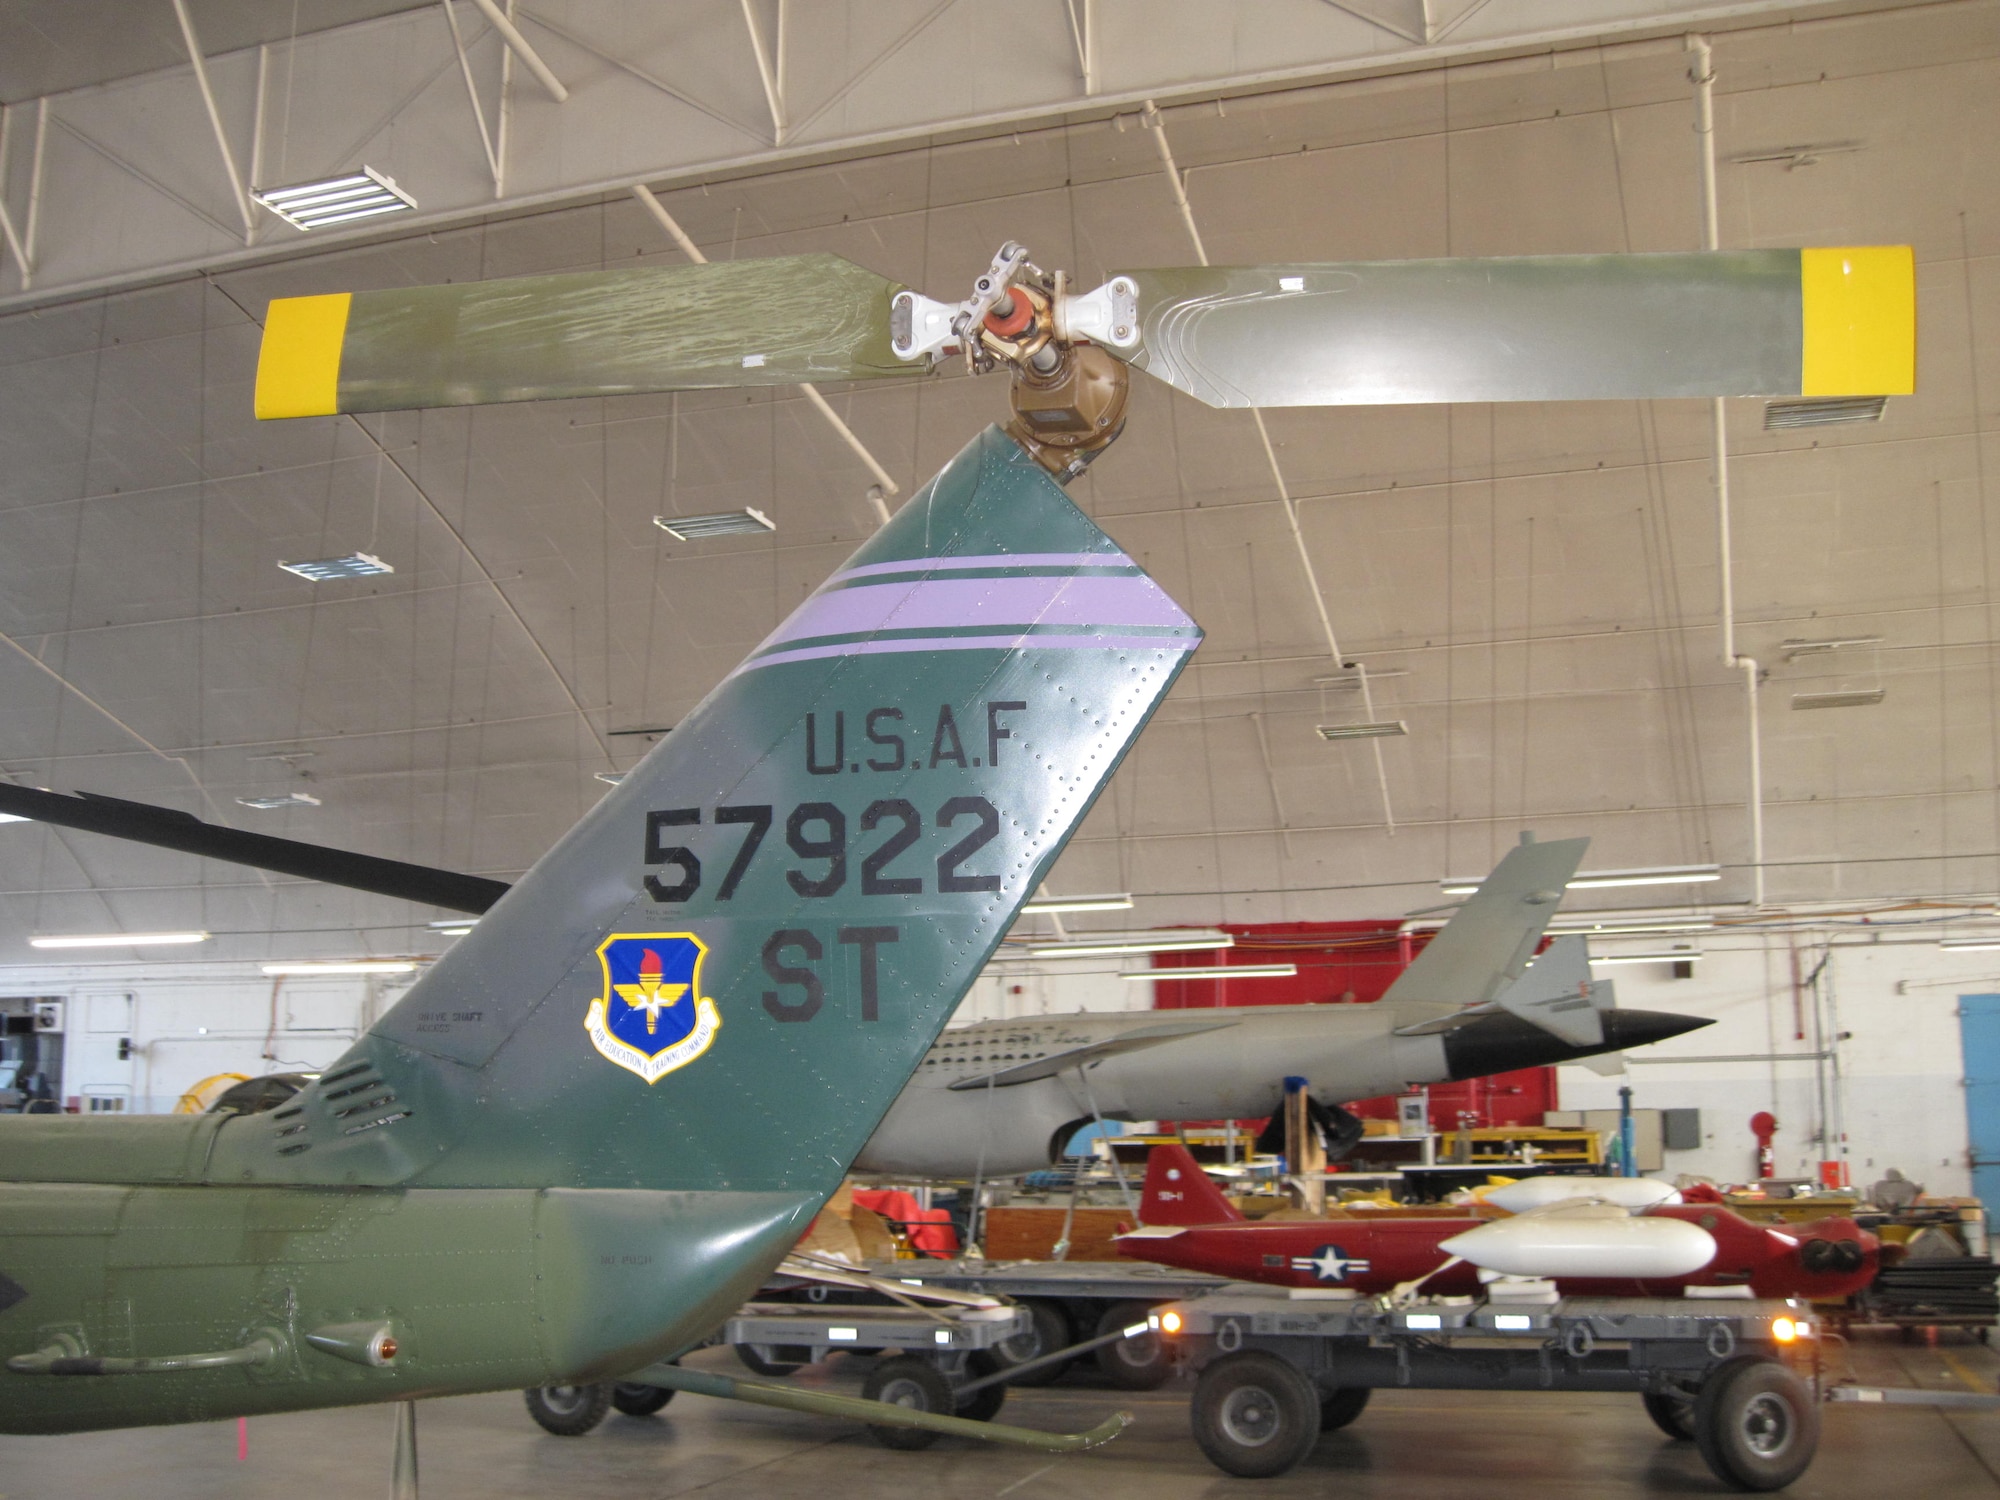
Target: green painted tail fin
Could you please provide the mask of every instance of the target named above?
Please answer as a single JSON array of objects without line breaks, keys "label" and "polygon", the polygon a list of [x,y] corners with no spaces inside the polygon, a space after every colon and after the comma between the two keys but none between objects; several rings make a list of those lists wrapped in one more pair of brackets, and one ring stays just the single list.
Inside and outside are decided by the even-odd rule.
[{"label": "green painted tail fin", "polygon": [[694,710],[290,1110],[232,1127],[218,1162],[228,1179],[388,1185],[829,1191],[858,1152],[1198,644],[1195,624],[997,428],[966,448]]}]

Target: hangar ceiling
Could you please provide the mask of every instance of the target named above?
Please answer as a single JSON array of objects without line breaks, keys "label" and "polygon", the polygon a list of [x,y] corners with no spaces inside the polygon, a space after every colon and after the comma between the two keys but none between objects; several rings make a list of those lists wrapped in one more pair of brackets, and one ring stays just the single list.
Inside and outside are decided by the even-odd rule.
[{"label": "hangar ceiling", "polygon": [[[873,528],[867,472],[794,391],[706,393],[255,425],[249,395],[264,304],[273,296],[679,259],[658,226],[622,191],[417,227],[136,288],[63,297],[0,320],[0,769],[24,783],[158,801],[247,828],[507,878],[535,859],[624,770]],[[1483,871],[1522,830],[1593,837],[1592,867],[1721,863],[1718,909],[1750,897],[1741,679],[1721,661],[1706,405],[1686,402],[1271,412],[1268,427],[1345,661],[1367,664],[1378,718],[1405,720],[1406,738],[1329,744],[1314,728],[1363,716],[1326,644],[1254,421],[1139,381],[1127,435],[1071,493],[1207,627],[1205,647],[1057,870],[1059,891],[1133,890],[1141,905],[1109,925],[1389,916],[1434,902],[1440,877]],[[1739,647],[1762,661],[1768,898],[1781,905],[1991,896],[2000,889],[2000,678],[1984,468],[2000,327],[1999,4],[1968,0],[1716,34],[1724,246],[1913,242],[1919,273],[1919,391],[1870,424],[1767,433],[1760,403],[1732,403]],[[1168,109],[1164,125],[1215,262],[1689,249],[1700,235],[1686,60],[1676,39],[1633,40],[1260,92]],[[1125,110],[659,185],[662,200],[713,260],[824,249],[948,298],[1011,236],[1088,283],[1114,268],[1187,262],[1191,251],[1150,131]],[[32,932],[207,927],[212,958],[436,951],[427,910],[32,825],[0,825],[0,962],[25,960]],[[1005,406],[1003,386],[951,373],[911,386],[826,392],[907,494]],[[652,518],[753,505],[776,533],[680,544]],[[393,575],[311,585],[276,564],[361,550],[391,562]],[[1873,706],[1794,711],[1795,694],[1881,688]],[[261,812],[237,802],[291,791],[320,802]],[[1787,641],[1863,642],[1804,654]]]}]

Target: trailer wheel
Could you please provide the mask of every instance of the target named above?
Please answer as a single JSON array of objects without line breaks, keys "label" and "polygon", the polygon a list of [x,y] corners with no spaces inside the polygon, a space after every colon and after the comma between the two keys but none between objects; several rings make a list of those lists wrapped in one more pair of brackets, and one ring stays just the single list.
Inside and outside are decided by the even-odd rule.
[{"label": "trailer wheel", "polygon": [[637,1417],[651,1416],[662,1410],[676,1393],[673,1389],[632,1383],[617,1383],[612,1387],[611,1406],[622,1415]]},{"label": "trailer wheel", "polygon": [[[954,1415],[970,1420],[984,1422],[991,1421],[1003,1407],[1007,1396],[1008,1382],[1003,1381],[982,1388],[967,1397],[954,1396],[957,1403]],[[967,1373],[974,1378],[982,1378],[1003,1371],[1005,1362],[995,1357],[995,1350],[974,1352],[967,1360]]]},{"label": "trailer wheel", "polygon": [[1295,1368],[1273,1355],[1255,1350],[1231,1354],[1207,1366],[1198,1380],[1190,1410],[1193,1437],[1211,1462],[1230,1475],[1253,1478],[1274,1477],[1292,1470],[1311,1450],[1320,1434],[1320,1403],[1317,1391]]},{"label": "trailer wheel", "polygon": [[[949,1381],[928,1359],[904,1354],[882,1362],[868,1376],[861,1391],[862,1398],[943,1415],[955,1415],[956,1401]],[[927,1448],[935,1442],[940,1434],[922,1429],[870,1424],[869,1431],[879,1444],[892,1449],[911,1451]]]},{"label": "trailer wheel", "polygon": [[1674,1440],[1685,1441],[1695,1439],[1695,1399],[1676,1392],[1644,1393],[1642,1400],[1646,1413],[1662,1433]]},{"label": "trailer wheel", "polygon": [[[1172,1365],[1164,1342],[1155,1330],[1102,1345],[1095,1353],[1095,1360],[1100,1371],[1116,1385],[1128,1390],[1152,1390],[1165,1383],[1172,1375]],[[1101,1318],[1095,1331],[1099,1337],[1148,1320],[1153,1304],[1143,1301],[1127,1301],[1112,1305]]]},{"label": "trailer wheel", "polygon": [[1704,1460],[1718,1478],[1740,1490],[1771,1491],[1785,1487],[1802,1475],[1814,1457],[1819,1431],[1819,1413],[1806,1386],[1790,1370],[1773,1360],[1751,1357],[1726,1362],[1705,1382],[1694,1408],[1695,1439]]},{"label": "trailer wheel", "polygon": [[603,1421],[611,1406],[613,1389],[606,1384],[552,1386],[526,1389],[524,1397],[531,1418],[546,1431],[556,1436],[577,1437],[589,1433]]},{"label": "trailer wheel", "polygon": [[1344,1387],[1320,1396],[1320,1421],[1319,1430],[1323,1433],[1337,1430],[1351,1424],[1358,1418],[1366,1407],[1372,1394],[1372,1387]]},{"label": "trailer wheel", "polygon": [[[755,1374],[770,1378],[780,1378],[788,1376],[803,1368],[803,1362],[790,1362],[767,1358],[752,1344],[736,1344],[731,1346],[740,1361]],[[771,1346],[774,1352],[778,1346]]]},{"label": "trailer wheel", "polygon": [[[1074,1340],[1069,1319],[1060,1304],[1048,1299],[1025,1299],[1021,1305],[1030,1313],[1033,1325],[1029,1331],[1012,1336],[995,1346],[994,1350],[1004,1365],[1020,1364],[1065,1347]],[[1009,1382],[1026,1387],[1047,1385],[1059,1379],[1074,1361],[1062,1361],[1037,1369]]]}]

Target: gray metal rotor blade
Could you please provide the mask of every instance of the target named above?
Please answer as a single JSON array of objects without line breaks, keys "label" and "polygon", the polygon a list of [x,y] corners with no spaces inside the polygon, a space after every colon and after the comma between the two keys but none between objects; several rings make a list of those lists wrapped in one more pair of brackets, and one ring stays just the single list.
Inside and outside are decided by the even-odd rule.
[{"label": "gray metal rotor blade", "polygon": [[1138,285],[1141,343],[1129,362],[1214,407],[1238,407],[1728,396],[1891,395],[1914,389],[1914,263],[1907,247],[1860,248],[1176,268],[1122,272]]}]

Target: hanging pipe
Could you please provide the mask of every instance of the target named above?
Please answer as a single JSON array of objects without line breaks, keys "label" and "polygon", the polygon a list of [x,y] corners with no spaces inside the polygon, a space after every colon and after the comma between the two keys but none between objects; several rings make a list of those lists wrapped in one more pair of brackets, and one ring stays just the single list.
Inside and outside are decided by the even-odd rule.
[{"label": "hanging pipe", "polygon": [[[1748,743],[1748,809],[1754,907],[1765,905],[1764,842],[1758,661],[1736,651],[1731,516],[1725,404],[1719,396],[1710,402],[1719,553],[1721,658],[1726,665],[1743,673]],[[1719,224],[1712,91],[1714,76],[1711,46],[1705,37],[1689,36],[1686,46],[1693,59],[1688,76],[1694,87],[1703,224],[1703,250],[1719,250]]]}]

